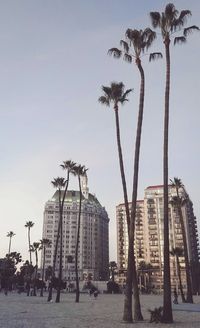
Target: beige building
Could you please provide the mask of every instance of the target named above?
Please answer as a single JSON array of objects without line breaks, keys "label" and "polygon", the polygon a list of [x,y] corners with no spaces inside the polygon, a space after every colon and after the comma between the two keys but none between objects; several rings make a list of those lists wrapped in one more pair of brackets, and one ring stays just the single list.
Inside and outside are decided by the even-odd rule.
[{"label": "beige building", "polygon": [[[78,262],[79,276],[80,280],[85,279],[90,274],[94,280],[108,280],[109,258],[108,238],[109,220],[106,210],[101,205],[95,196],[89,193],[89,190],[87,186],[87,178],[82,179],[82,192],[83,196],[81,213],[80,240],[78,254]],[[79,204],[79,191],[72,191],[68,191],[64,202],[63,225],[63,279],[70,281],[75,280],[75,265],[74,263],[77,227]],[[51,240],[52,244],[46,251],[45,268],[53,265],[53,259],[58,228],[59,214],[58,191],[56,191],[52,198],[45,205],[43,227],[43,238],[47,238]],[[56,265],[56,274],[58,273],[59,263],[59,253],[58,253]],[[69,256],[72,256],[73,262],[69,263]]]},{"label": "beige building", "polygon": [[[163,210],[163,185],[158,185],[156,186],[151,186],[146,188],[144,194],[144,201],[137,201],[137,214],[135,236],[135,254],[137,267],[141,261],[151,264],[149,275],[152,287],[158,290],[162,290],[163,286],[163,249],[164,245]],[[198,279],[195,272],[195,265],[198,266],[199,260],[198,237],[196,219],[193,212],[192,202],[190,200],[185,190],[182,190],[182,196],[187,199],[185,204],[182,209],[186,232],[190,263],[192,271],[193,285],[194,289],[197,289],[196,283]],[[117,205],[117,212],[116,216],[117,220],[117,236],[118,262],[119,270],[126,269],[127,263],[127,234],[126,217],[123,204]],[[183,248],[182,232],[179,218],[177,210],[169,204],[169,241],[171,250],[176,247]],[[175,257],[170,256],[171,276],[172,287],[178,287],[177,265]],[[179,258],[182,270],[183,287],[185,287],[185,269],[184,257]],[[175,196],[175,190],[169,186],[169,199]],[[122,230],[124,233],[123,239],[119,238]],[[123,275],[121,271],[119,280],[122,280]],[[123,253],[123,257],[119,255]]]}]

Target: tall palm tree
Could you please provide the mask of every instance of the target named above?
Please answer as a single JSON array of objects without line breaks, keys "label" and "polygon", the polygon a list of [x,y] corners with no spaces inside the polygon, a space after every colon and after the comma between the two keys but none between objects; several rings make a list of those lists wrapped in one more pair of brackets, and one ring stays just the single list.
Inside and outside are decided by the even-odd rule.
[{"label": "tall palm tree", "polygon": [[[162,36],[165,47],[166,67],[166,74],[165,97],[165,103],[164,126],[164,136],[163,159],[163,173],[164,195],[164,286],[163,309],[163,322],[168,323],[172,323],[173,321],[171,297],[170,264],[169,259],[169,227],[168,204],[169,201],[168,196],[168,141],[169,119],[169,108],[170,86],[170,39],[173,32],[179,31],[185,24],[188,17],[192,13],[188,10],[184,10],[179,13],[178,11],[172,3],[168,3],[165,8],[165,11],[161,13],[157,12],[151,12],[150,17],[154,28],[160,28]],[[174,40],[174,44],[178,43],[182,43],[186,41],[187,35],[192,31],[199,28],[195,26],[191,26],[183,30],[183,36],[176,37]],[[151,59],[155,59],[155,56],[152,56]]]},{"label": "tall palm tree", "polygon": [[9,237],[9,242],[8,255],[10,254],[11,248],[11,242],[12,238],[16,235],[13,231],[9,231],[7,234],[7,237]]},{"label": "tall palm tree", "polygon": [[56,188],[58,191],[59,214],[58,230],[57,234],[55,247],[54,252],[53,262],[52,273],[51,282],[49,290],[48,298],[47,300],[48,302],[52,300],[53,280],[54,282],[55,274],[56,262],[58,250],[58,242],[60,239],[60,253],[59,272],[59,285],[57,291],[56,302],[60,302],[60,296],[62,277],[62,229],[63,214],[62,211],[62,192],[66,185],[66,181],[65,179],[61,177],[57,177],[52,181],[51,182],[54,188]]},{"label": "tall palm tree", "polygon": [[116,58],[119,58],[123,56],[124,60],[130,63],[134,62],[139,70],[140,76],[140,87],[139,106],[137,126],[137,131],[135,143],[134,168],[133,180],[132,201],[130,222],[129,233],[129,238],[128,259],[126,291],[125,295],[124,308],[123,320],[127,322],[132,322],[132,285],[133,283],[134,303],[134,320],[143,320],[140,303],[137,276],[136,266],[134,254],[134,239],[135,223],[136,211],[137,195],[138,183],[139,161],[141,137],[142,131],[143,113],[144,105],[145,83],[145,77],[144,72],[141,61],[141,55],[145,53],[149,48],[156,37],[156,33],[149,28],[144,29],[146,30],[127,29],[126,33],[126,37],[127,41],[121,40],[120,43],[123,49],[124,50],[120,50],[116,48],[112,48],[107,52],[112,55]]},{"label": "tall palm tree", "polygon": [[179,257],[182,257],[184,253],[182,248],[178,247],[174,247],[176,248],[173,248],[171,252],[169,253],[176,258],[177,268],[177,272],[179,280],[179,287],[181,295],[182,301],[184,303],[186,302],[185,297],[183,291],[182,281],[181,276],[181,271]]},{"label": "tall palm tree", "polygon": [[31,243],[30,236],[30,230],[34,225],[35,224],[31,221],[27,221],[25,225],[26,228],[28,228],[28,242],[29,248],[30,260],[30,264],[32,264],[31,252],[30,247]]},{"label": "tall palm tree", "polygon": [[178,210],[179,217],[181,226],[183,241],[184,253],[185,263],[186,277],[187,287],[187,291],[186,302],[191,303],[193,303],[192,289],[191,280],[191,276],[189,260],[186,233],[183,216],[182,210],[182,206],[186,203],[186,200],[180,196],[179,192],[180,188],[184,190],[184,186],[181,180],[181,179],[174,177],[174,179],[170,180],[171,184],[171,186],[175,188],[176,192],[176,196],[173,197],[172,201],[172,205],[176,207]]},{"label": "tall palm tree", "polygon": [[38,268],[38,252],[40,249],[40,242],[34,242],[30,247],[31,252],[34,252],[35,254],[35,262],[36,260],[35,264],[36,262],[35,267],[35,272],[33,284],[34,289],[33,294],[33,296],[36,296],[36,283]]},{"label": "tall palm tree", "polygon": [[[124,91],[125,86],[122,82],[118,83],[112,82],[110,87],[102,86],[103,96],[99,97],[99,102],[107,106],[113,105],[114,110],[115,114],[115,119],[116,133],[118,150],[118,154],[122,184],[123,191],[127,222],[128,232],[130,231],[130,217],[128,197],[124,166],[123,155],[122,151],[120,131],[119,112],[119,104],[123,105],[128,99],[127,97],[132,90],[133,89],[129,89]],[[125,297],[125,308],[127,313],[125,318],[129,318],[124,320],[132,322],[132,284],[133,268],[131,264],[133,260],[133,250],[129,256],[130,263],[128,263],[127,274],[127,285]],[[129,245],[131,242],[129,239]]]},{"label": "tall palm tree", "polygon": [[44,281],[45,267],[46,250],[46,246],[47,247],[51,246],[52,243],[51,240],[50,240],[46,238],[42,238],[44,239],[40,240],[40,248],[43,252],[43,256],[42,271],[42,285],[40,293],[41,298],[43,295],[43,285]]},{"label": "tall palm tree", "polygon": [[78,266],[78,251],[79,247],[80,229],[81,212],[82,200],[81,179],[81,177],[88,175],[86,173],[88,169],[84,168],[86,167],[81,165],[76,165],[74,168],[74,174],[78,177],[79,191],[79,207],[78,220],[76,238],[75,259],[75,266],[76,284],[76,295],[75,302],[79,302],[80,291],[79,288],[79,283]]}]

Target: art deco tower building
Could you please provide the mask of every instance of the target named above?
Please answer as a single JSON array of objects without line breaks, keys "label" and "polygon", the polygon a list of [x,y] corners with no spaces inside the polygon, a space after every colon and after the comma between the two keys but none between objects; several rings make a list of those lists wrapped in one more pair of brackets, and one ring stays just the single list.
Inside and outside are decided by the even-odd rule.
[{"label": "art deco tower building", "polygon": [[[92,276],[93,280],[104,280],[108,279],[109,258],[108,239],[109,219],[106,210],[101,205],[95,196],[90,193],[87,184],[87,179],[86,177],[81,180],[82,188],[82,204],[81,213],[80,240],[78,254],[78,267],[80,280],[82,280],[89,274]],[[70,281],[75,279],[75,267],[74,262],[76,239],[79,205],[79,191],[71,190],[67,192],[64,203],[63,224],[63,279],[70,280]],[[45,267],[52,266],[58,228],[59,212],[58,191],[56,191],[52,198],[45,204],[43,228],[43,238],[47,238],[52,241],[52,245],[46,249],[46,254]],[[58,253],[56,265],[56,273],[58,272],[59,262],[59,255]],[[71,264],[69,258],[70,256],[72,260]]]}]

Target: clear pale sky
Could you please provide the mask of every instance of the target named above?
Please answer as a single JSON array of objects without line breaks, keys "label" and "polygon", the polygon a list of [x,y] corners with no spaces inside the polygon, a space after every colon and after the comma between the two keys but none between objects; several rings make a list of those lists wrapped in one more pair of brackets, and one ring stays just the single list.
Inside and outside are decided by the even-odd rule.
[{"label": "clear pale sky", "polygon": [[[115,206],[123,200],[117,153],[113,110],[100,105],[97,100],[101,94],[101,85],[109,85],[111,81],[123,82],[127,88],[134,88],[134,92],[130,95],[130,102],[120,110],[121,130],[129,196],[131,192],[133,168],[133,156],[139,93],[139,75],[136,67],[121,60],[115,60],[107,55],[108,48],[119,46],[119,41],[123,38],[127,28],[144,28],[150,26],[149,11],[162,11],[168,2],[160,0],[70,0],[0,0],[0,189],[0,257],[4,256],[8,249],[7,231],[13,230],[16,234],[12,243],[12,249],[22,253],[24,260],[28,259],[27,244],[27,232],[24,225],[28,219],[36,223],[32,231],[32,241],[38,241],[42,236],[43,212],[45,202],[52,197],[54,191],[50,183],[53,178],[64,174],[59,167],[63,160],[71,159],[87,166],[90,193],[95,193],[102,205],[106,207],[110,218],[110,260],[116,260],[116,239]],[[200,218],[199,176],[200,160],[199,148],[200,132],[200,78],[199,69],[200,47],[200,32],[189,36],[187,44],[171,47],[171,71],[170,124],[169,157],[169,178],[176,176],[182,179],[193,202],[196,216]],[[162,184],[162,161],[165,60],[149,63],[147,55],[142,59],[146,77],[146,92],[140,166],[138,198],[143,199],[144,189],[149,185]],[[200,2],[196,0],[178,0],[173,2],[179,10],[190,9],[193,15],[188,21],[188,25],[200,25]],[[162,42],[159,35],[152,51],[164,51]],[[77,181],[72,178],[70,188],[77,189]]]}]

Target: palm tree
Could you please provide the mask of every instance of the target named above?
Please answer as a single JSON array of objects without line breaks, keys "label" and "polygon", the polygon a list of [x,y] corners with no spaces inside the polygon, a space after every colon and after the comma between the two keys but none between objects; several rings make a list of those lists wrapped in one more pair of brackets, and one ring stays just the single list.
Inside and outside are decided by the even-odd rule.
[{"label": "palm tree", "polygon": [[30,260],[30,264],[32,264],[31,253],[30,247],[31,243],[30,236],[30,230],[34,225],[35,224],[31,221],[27,221],[25,225],[26,228],[28,228],[28,242],[29,248]]},{"label": "palm tree", "polygon": [[134,240],[135,222],[136,212],[137,194],[138,182],[139,162],[140,146],[142,129],[143,115],[144,104],[145,82],[145,77],[144,72],[141,61],[141,55],[145,53],[149,48],[156,37],[156,33],[149,28],[144,29],[146,30],[127,29],[126,33],[126,37],[127,41],[121,40],[120,43],[124,50],[120,50],[116,48],[112,48],[107,52],[115,57],[115,58],[119,58],[123,55],[124,60],[130,63],[134,62],[138,68],[140,75],[140,88],[139,105],[136,140],[135,143],[134,168],[133,180],[132,201],[130,223],[130,228],[128,224],[129,234],[128,263],[127,272],[127,278],[125,298],[124,305],[124,309],[123,320],[127,322],[132,322],[132,285],[133,283],[134,303],[134,319],[138,321],[139,320],[143,320],[140,303],[138,286],[137,277],[136,265],[134,255]]},{"label": "palm tree", "polygon": [[43,257],[42,272],[42,285],[40,293],[41,298],[43,295],[43,285],[44,281],[45,267],[46,250],[46,247],[50,247],[52,242],[50,242],[52,241],[46,238],[42,238],[44,239],[40,240],[40,249],[43,250]]},{"label": "palm tree", "polygon": [[[125,86],[122,82],[118,83],[112,82],[110,87],[102,86],[102,88],[104,95],[99,98],[99,102],[105,105],[109,106],[113,104],[115,115],[115,119],[116,133],[118,150],[118,154],[120,169],[124,199],[126,214],[127,221],[128,231],[130,230],[130,219],[129,204],[128,200],[126,180],[125,176],[123,156],[121,142],[120,130],[119,115],[119,104],[123,105],[128,99],[127,97],[132,90],[133,89],[129,89],[124,91]],[[126,293],[125,297],[126,311],[128,310],[126,317],[129,315],[129,319],[125,320],[132,322],[132,276],[133,274],[132,269],[132,265],[128,264],[127,273],[127,284]],[[133,253],[131,253],[132,259],[133,257]],[[130,260],[131,264],[133,260]],[[130,253],[129,256],[130,259]],[[130,239],[129,242],[130,244]]]},{"label": "palm tree", "polygon": [[[58,235],[58,239],[60,236],[60,250],[59,257],[60,255],[59,264],[59,272],[58,279],[59,279],[56,298],[56,303],[59,303],[60,301],[60,296],[62,280],[62,257],[63,251],[62,253],[63,241],[62,243],[63,237],[63,220],[62,201],[62,196],[61,198],[62,191],[65,187],[66,185],[66,181],[64,178],[60,178],[58,177],[52,181],[52,185],[56,188],[57,188],[59,197],[59,218]],[[57,249],[55,249],[55,254],[57,254]],[[55,266],[53,269],[54,269],[55,272]]]},{"label": "palm tree", "polygon": [[79,284],[78,267],[78,250],[79,246],[80,230],[81,211],[82,202],[82,198],[81,181],[81,177],[88,175],[86,173],[88,169],[84,168],[86,167],[81,165],[76,165],[74,168],[74,174],[78,177],[79,191],[79,208],[78,219],[77,230],[76,239],[75,258],[75,266],[76,284],[76,295],[75,302],[79,302],[80,291],[79,290]]},{"label": "palm tree", "polygon": [[59,213],[58,231],[57,234],[55,247],[54,252],[53,263],[52,272],[51,283],[49,288],[49,292],[47,301],[50,302],[52,299],[53,282],[55,277],[55,272],[57,255],[58,251],[58,242],[60,237],[60,253],[59,273],[59,285],[57,291],[56,302],[60,302],[60,295],[62,276],[62,228],[62,215],[63,217],[62,208],[62,204],[61,193],[66,184],[66,182],[64,178],[57,177],[52,181],[51,182],[54,188],[55,187],[58,191]]},{"label": "palm tree", "polygon": [[180,189],[184,190],[184,186],[181,180],[181,179],[174,177],[174,179],[170,180],[171,184],[171,186],[175,188],[176,192],[176,196],[174,196],[171,203],[174,206],[178,209],[178,212],[181,226],[183,241],[184,253],[185,263],[186,275],[187,287],[187,291],[186,302],[191,303],[193,303],[192,289],[191,280],[190,268],[188,252],[186,233],[183,216],[182,211],[182,207],[186,202],[186,200],[182,198],[179,194]]},{"label": "palm tree", "polygon": [[40,242],[34,242],[32,246],[31,244],[30,247],[31,252],[34,252],[35,254],[35,258],[36,262],[35,269],[34,282],[33,280],[34,291],[33,296],[36,296],[36,283],[38,268],[38,252],[40,249]]},{"label": "palm tree", "polygon": [[7,234],[7,237],[9,237],[9,242],[8,255],[10,254],[11,248],[11,242],[12,238],[16,235],[13,231],[9,231]]},{"label": "palm tree", "polygon": [[176,247],[171,249],[173,250],[169,253],[176,258],[177,268],[177,272],[179,280],[179,287],[181,295],[182,301],[184,303],[186,302],[185,297],[183,291],[182,281],[181,277],[181,273],[179,257],[182,257],[184,253],[182,248]]},{"label": "palm tree", "polygon": [[[169,227],[168,204],[169,201],[168,196],[168,141],[169,119],[169,107],[170,85],[170,39],[173,32],[179,31],[185,24],[188,17],[192,13],[188,10],[184,10],[179,13],[178,11],[172,3],[168,3],[165,8],[165,11],[161,13],[157,12],[151,12],[150,17],[154,28],[160,28],[163,40],[165,46],[166,68],[165,102],[164,127],[164,136],[163,159],[163,173],[164,195],[164,287],[163,310],[163,322],[168,323],[172,323],[173,321],[171,297],[170,264],[169,259]],[[183,36],[177,37],[174,40],[174,44],[178,43],[182,43],[186,41],[187,36],[192,30],[199,29],[196,26],[192,26],[183,30]],[[152,55],[151,59],[154,59],[156,55]]]}]

